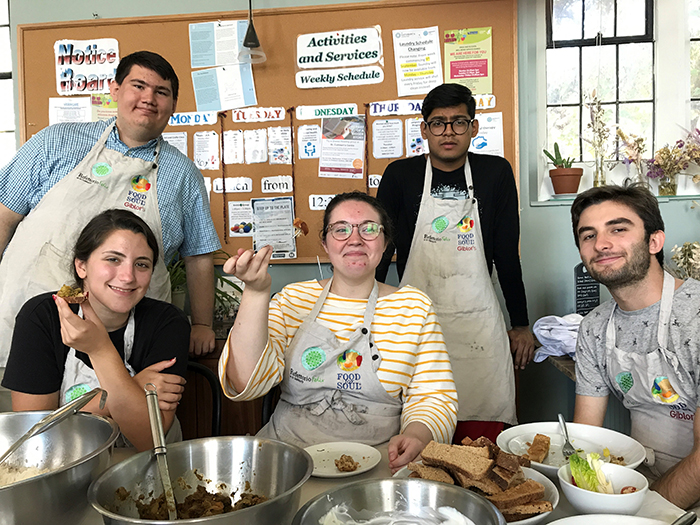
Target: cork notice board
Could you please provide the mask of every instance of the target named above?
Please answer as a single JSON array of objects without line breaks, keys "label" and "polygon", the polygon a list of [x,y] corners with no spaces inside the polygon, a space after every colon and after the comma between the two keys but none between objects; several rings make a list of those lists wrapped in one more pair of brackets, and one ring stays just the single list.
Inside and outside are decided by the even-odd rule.
[{"label": "cork notice board", "polygon": [[[252,65],[258,107],[282,107],[288,110],[284,121],[234,124],[230,111],[220,113],[217,124],[210,126],[172,126],[165,131],[188,131],[188,155],[193,153],[194,132],[212,130],[220,134],[224,130],[251,129],[293,125],[294,142],[298,126],[304,124],[322,124],[320,120],[297,120],[291,108],[302,105],[355,103],[361,115],[370,102],[398,100],[391,30],[438,26],[440,32],[445,30],[489,26],[493,27],[493,94],[497,97],[495,110],[503,113],[505,156],[517,171],[517,0],[390,0],[381,2],[254,11],[255,27],[268,58],[265,63]],[[239,11],[141,18],[112,19],[25,25],[18,26],[20,117],[20,133],[23,142],[48,124],[49,97],[56,97],[53,48],[55,41],[64,39],[116,38],[121,56],[144,49],[160,53],[170,61],[181,79],[177,112],[196,112],[191,76],[188,28],[190,23],[247,19],[247,13]],[[308,223],[311,233],[297,239],[297,259],[288,262],[308,263],[326,259],[318,234],[324,212],[309,210],[309,195],[330,195],[356,189],[368,192],[368,175],[381,174],[388,163],[396,159],[374,159],[371,149],[371,130],[373,118],[368,117],[367,151],[364,179],[320,178],[318,174],[318,159],[299,159],[294,145],[294,165],[246,164],[220,164],[220,170],[203,170],[204,177],[250,177],[253,181],[253,192],[229,194],[211,193],[211,212],[224,249],[230,253],[252,246],[252,237],[228,237],[227,201],[288,195],[261,192],[261,178],[280,175],[293,175],[295,215]],[[317,89],[298,89],[295,85],[297,36],[301,34],[368,27],[380,26],[382,35],[384,80],[381,84]]]}]

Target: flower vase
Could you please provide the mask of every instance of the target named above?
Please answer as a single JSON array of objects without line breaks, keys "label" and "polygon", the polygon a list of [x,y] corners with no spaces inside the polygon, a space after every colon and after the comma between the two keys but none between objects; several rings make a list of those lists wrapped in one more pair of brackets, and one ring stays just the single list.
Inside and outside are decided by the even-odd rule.
[{"label": "flower vase", "polygon": [[668,176],[664,175],[658,179],[658,196],[675,196],[677,193],[677,181],[676,174]]},{"label": "flower vase", "polygon": [[604,162],[603,157],[596,157],[595,162],[595,168],[593,184],[594,187],[606,186],[606,178]]},{"label": "flower vase", "polygon": [[649,179],[643,167],[641,162],[635,164],[637,171],[636,183],[642,185],[648,189],[650,186]]}]

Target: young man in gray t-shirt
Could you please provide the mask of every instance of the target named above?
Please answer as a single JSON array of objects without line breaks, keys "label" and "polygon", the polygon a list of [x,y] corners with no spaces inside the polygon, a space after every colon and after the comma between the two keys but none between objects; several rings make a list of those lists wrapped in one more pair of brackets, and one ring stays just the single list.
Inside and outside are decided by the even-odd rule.
[{"label": "young man in gray t-shirt", "polygon": [[592,311],[581,323],[577,345],[575,422],[602,426],[611,391],[631,411],[632,436],[648,448],[649,468],[656,479],[651,488],[679,507],[688,508],[700,498],[700,446],[700,426],[695,426],[700,370],[700,282],[690,279],[684,282],[663,271],[664,226],[656,199],[643,185],[633,185],[628,187],[608,186],[588,190],[577,197],[571,208],[574,237],[583,262],[591,276],[609,289],[613,299]]}]

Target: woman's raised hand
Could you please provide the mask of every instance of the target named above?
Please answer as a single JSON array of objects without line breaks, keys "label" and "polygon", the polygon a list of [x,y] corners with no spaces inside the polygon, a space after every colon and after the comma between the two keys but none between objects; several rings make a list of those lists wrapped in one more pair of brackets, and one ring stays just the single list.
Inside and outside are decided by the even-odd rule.
[{"label": "woman's raised hand", "polygon": [[82,303],[81,307],[83,312],[84,318],[80,317],[73,312],[67,302],[61,297],[54,295],[54,299],[58,309],[59,316],[61,327],[61,334],[63,343],[68,346],[89,355],[93,352],[108,347],[113,347],[107,331],[105,327],[89,303],[89,299]]},{"label": "woman's raised hand", "polygon": [[233,275],[245,283],[246,289],[250,288],[253,291],[267,291],[271,285],[271,277],[268,271],[268,267],[273,250],[271,245],[262,248],[256,254],[252,249],[247,250],[239,249],[238,254],[228,259],[223,266],[223,271],[228,274]]}]

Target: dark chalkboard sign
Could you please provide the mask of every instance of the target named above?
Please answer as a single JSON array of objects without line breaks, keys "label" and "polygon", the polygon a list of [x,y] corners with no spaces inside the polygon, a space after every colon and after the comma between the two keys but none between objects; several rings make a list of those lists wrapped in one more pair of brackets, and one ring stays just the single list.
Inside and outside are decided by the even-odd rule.
[{"label": "dark chalkboard sign", "polygon": [[600,284],[592,278],[586,269],[582,262],[574,267],[575,289],[576,313],[584,316],[600,304]]}]

